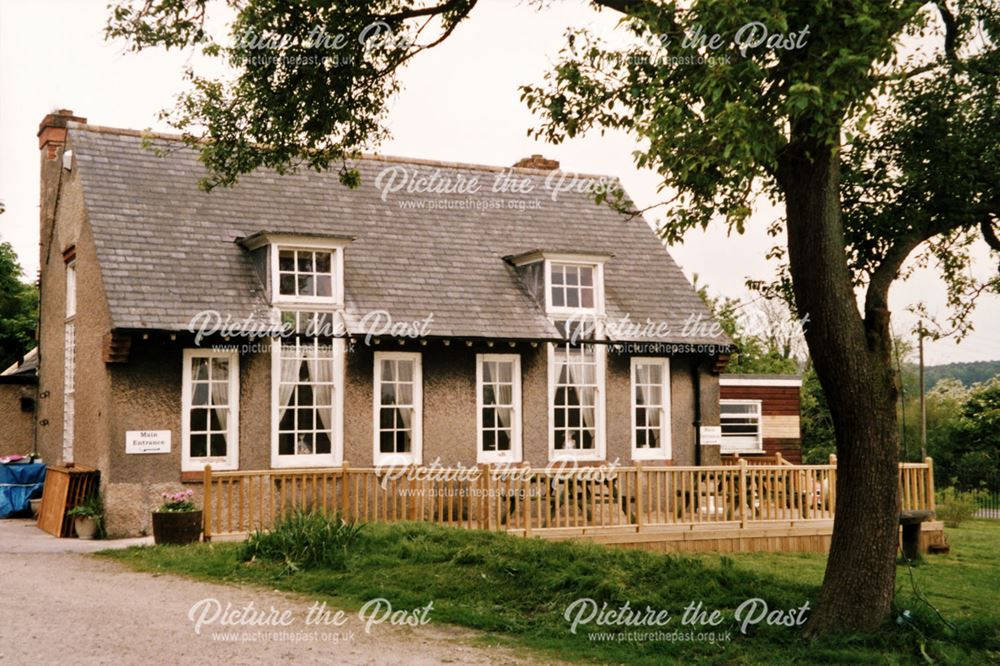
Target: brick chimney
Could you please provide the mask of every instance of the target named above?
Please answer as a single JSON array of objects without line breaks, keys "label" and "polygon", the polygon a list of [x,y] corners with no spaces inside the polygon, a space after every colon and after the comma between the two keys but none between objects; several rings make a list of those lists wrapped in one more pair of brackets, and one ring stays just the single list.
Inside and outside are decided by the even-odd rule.
[{"label": "brick chimney", "polygon": [[65,145],[68,122],[87,123],[86,118],[74,116],[72,110],[61,109],[45,116],[39,126],[37,136],[39,140],[39,150],[47,149],[47,160],[54,160],[59,149]]},{"label": "brick chimney", "polygon": [[[71,122],[86,123],[86,118],[75,116],[72,111],[63,109],[45,115],[40,124],[37,136],[39,141],[40,159],[40,266],[43,271],[50,258],[49,243],[52,237],[51,229],[56,212],[56,203],[62,178],[62,160],[67,138],[67,125]],[[56,248],[56,253],[61,253],[61,248]]]},{"label": "brick chimney", "polygon": [[540,170],[558,170],[560,165],[559,161],[547,159],[540,154],[534,154],[529,157],[517,161],[513,166],[515,168],[526,168]]}]

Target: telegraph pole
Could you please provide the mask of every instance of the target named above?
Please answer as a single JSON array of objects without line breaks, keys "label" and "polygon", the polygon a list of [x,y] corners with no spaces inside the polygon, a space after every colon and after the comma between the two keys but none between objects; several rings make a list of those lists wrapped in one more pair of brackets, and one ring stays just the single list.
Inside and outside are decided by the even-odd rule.
[{"label": "telegraph pole", "polygon": [[919,343],[919,397],[920,419],[920,438],[921,460],[925,460],[927,456],[926,447],[926,408],[924,378],[924,329],[921,321],[918,335]]}]

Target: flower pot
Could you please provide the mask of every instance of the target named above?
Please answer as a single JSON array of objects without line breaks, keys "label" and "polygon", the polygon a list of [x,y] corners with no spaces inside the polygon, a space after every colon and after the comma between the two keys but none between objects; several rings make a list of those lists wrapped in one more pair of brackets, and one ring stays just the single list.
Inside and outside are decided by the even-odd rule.
[{"label": "flower pot", "polygon": [[97,520],[91,516],[79,516],[74,519],[74,525],[77,536],[81,539],[88,540],[94,539],[98,529]]},{"label": "flower pot", "polygon": [[154,541],[157,544],[187,544],[199,541],[202,529],[202,511],[172,512],[152,512]]}]

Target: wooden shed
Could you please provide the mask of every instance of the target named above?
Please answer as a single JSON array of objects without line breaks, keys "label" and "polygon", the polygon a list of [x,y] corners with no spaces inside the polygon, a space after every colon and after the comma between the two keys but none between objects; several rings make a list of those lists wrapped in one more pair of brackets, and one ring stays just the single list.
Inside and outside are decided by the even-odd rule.
[{"label": "wooden shed", "polygon": [[763,375],[725,374],[720,377],[720,423],[722,430],[721,452],[723,457],[772,458],[778,453],[787,461],[797,464],[801,461],[800,406],[801,377],[786,375]]}]

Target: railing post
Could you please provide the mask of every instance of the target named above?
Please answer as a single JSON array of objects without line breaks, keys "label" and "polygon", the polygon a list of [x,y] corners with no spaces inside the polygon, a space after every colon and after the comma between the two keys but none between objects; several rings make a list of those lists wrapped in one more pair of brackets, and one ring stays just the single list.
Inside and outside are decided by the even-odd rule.
[{"label": "railing post", "polygon": [[779,466],[783,464],[783,460],[782,455],[780,452],[776,452],[775,455],[775,459],[776,465],[780,465]]},{"label": "railing post", "polygon": [[341,503],[341,518],[345,521],[349,515],[349,504],[350,500],[349,493],[349,464],[347,460],[342,461],[342,468]]},{"label": "railing post", "polygon": [[832,515],[835,515],[836,492],[837,460],[837,455],[832,453],[829,457],[829,463],[832,467],[829,471],[829,510]]},{"label": "railing post", "polygon": [[211,494],[212,482],[211,465],[205,465],[203,472],[203,537],[206,542],[211,541],[212,527],[212,513]]},{"label": "railing post", "polygon": [[644,472],[641,463],[637,463],[636,466],[635,500],[636,514],[636,522],[637,532],[641,531],[643,523],[643,508]]},{"label": "railing post", "polygon": [[932,512],[936,510],[936,503],[934,479],[933,468],[933,459],[930,457],[926,457],[925,462],[927,466],[926,471],[927,476],[925,485],[927,493],[927,506]]},{"label": "railing post", "polygon": [[746,523],[747,503],[748,499],[747,494],[747,463],[745,459],[738,460],[739,468],[739,507],[740,527],[744,528]]}]

